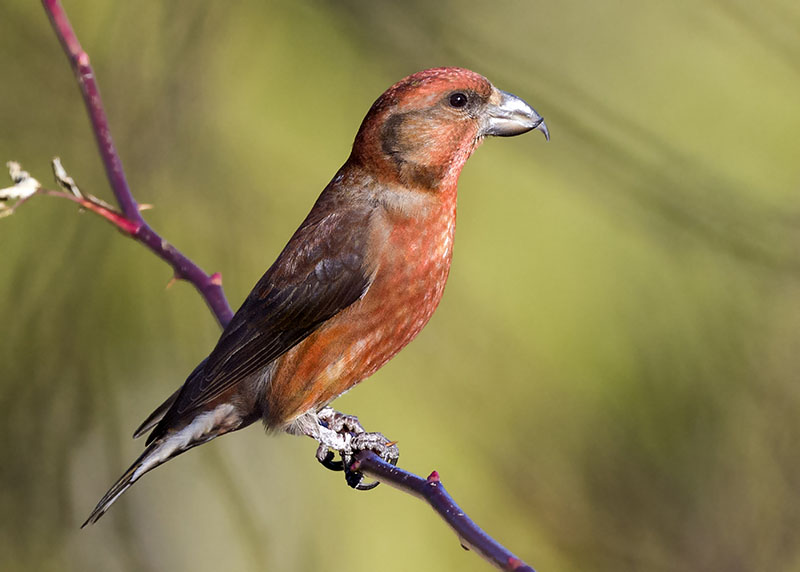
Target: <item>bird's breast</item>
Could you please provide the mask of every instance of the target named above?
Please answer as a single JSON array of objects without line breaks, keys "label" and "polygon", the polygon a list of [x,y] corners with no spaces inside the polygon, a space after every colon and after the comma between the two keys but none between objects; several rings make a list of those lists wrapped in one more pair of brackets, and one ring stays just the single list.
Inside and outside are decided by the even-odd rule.
[{"label": "bird's breast", "polygon": [[378,263],[376,277],[368,293],[370,300],[374,305],[374,331],[386,332],[401,342],[397,351],[414,338],[429,320],[442,297],[450,267],[455,226],[455,209],[451,212],[439,211],[421,219],[412,219],[394,225],[388,235]]},{"label": "bird's breast", "polygon": [[450,266],[455,228],[455,201],[451,204],[437,205],[418,217],[398,217],[388,213],[379,213],[373,223],[370,248],[374,277],[368,290],[360,300],[338,314],[282,357],[268,390],[266,415],[268,426],[283,426],[312,408],[319,408],[375,372],[412,340],[428,322],[442,297]]}]

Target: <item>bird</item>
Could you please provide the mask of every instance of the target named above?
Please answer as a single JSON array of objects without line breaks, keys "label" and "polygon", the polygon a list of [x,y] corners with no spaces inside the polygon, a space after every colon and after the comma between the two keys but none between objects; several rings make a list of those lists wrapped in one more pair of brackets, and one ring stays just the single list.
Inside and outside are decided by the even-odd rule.
[{"label": "bird", "polygon": [[82,526],[96,522],[122,494],[144,474],[189,449],[261,420],[268,431],[280,430],[312,436],[323,444],[334,444],[320,420],[321,412],[330,402],[376,372],[414,338],[428,322],[442,297],[451,264],[456,217],[457,182],[465,162],[487,136],[513,136],[538,129],[549,141],[549,131],[542,117],[521,98],[499,89],[480,74],[460,67],[442,67],[419,71],[395,83],[374,102],[358,130],[348,159],[328,184],[278,257],[256,284],[224,330],[212,351],[191,373],[182,385],[140,425],[133,437],[149,433],[144,451],[98,503]]}]

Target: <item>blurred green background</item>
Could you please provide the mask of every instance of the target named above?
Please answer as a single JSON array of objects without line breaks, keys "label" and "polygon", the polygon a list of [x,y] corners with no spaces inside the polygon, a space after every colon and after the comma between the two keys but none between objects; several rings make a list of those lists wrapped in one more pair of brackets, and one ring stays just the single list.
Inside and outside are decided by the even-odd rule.
[{"label": "blurred green background", "polygon": [[[539,134],[487,142],[470,161],[461,177],[458,238],[450,281],[438,313],[418,339],[372,379],[334,404],[401,443],[401,465],[422,475],[436,468],[463,507],[488,531],[539,570],[800,570],[800,55],[800,4],[794,1],[557,2],[194,1],[72,2],[65,6],[97,73],[114,134],[137,199],[157,207],[145,215],[154,227],[206,270],[222,272],[230,302],[237,307],[348,154],[356,130],[369,105],[389,84],[419,69],[442,65],[468,66],[530,102],[547,120],[553,140],[547,145]],[[198,295],[184,282],[165,291],[170,269],[146,250],[64,201],[39,197],[0,223],[0,566],[3,571],[310,570],[486,570],[484,561],[460,549],[454,536],[424,504],[387,487],[359,494],[316,464],[312,441],[284,436],[269,438],[256,426],[183,455],[140,481],[94,528],[77,529],[96,501],[142,448],[129,434],[210,350],[220,332]],[[18,159],[34,176],[51,185],[49,159],[57,154],[84,191],[111,199],[74,79],[39,3],[14,0],[0,8],[0,160]]]}]

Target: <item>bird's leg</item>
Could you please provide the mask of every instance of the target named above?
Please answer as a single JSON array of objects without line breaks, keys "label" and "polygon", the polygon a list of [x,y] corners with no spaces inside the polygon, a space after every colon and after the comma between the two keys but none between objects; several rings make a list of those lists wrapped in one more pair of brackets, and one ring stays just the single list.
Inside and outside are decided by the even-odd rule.
[{"label": "bird's leg", "polygon": [[[327,467],[333,470],[342,470],[342,468],[332,461],[333,455],[332,450],[339,451],[347,450],[354,432],[343,430],[343,425],[338,422],[334,423],[335,411],[327,407],[318,412],[310,411],[296,419],[286,430],[292,434],[309,436],[319,443],[316,455],[318,460]],[[331,428],[333,426],[338,427],[338,431]]]},{"label": "bird's leg", "polygon": [[[331,431],[336,435],[352,442],[352,437],[366,432],[356,416],[347,415],[337,411],[327,405],[316,414],[321,434],[326,434]],[[336,471],[344,470],[344,464],[343,460],[335,461],[332,449],[338,450],[344,459],[344,451],[348,449],[348,441],[344,447],[337,447],[321,440],[316,455],[319,462],[328,469]]]},{"label": "bird's leg", "polygon": [[[363,474],[349,469],[357,452],[364,450],[372,450],[392,465],[396,463],[400,455],[397,446],[380,433],[367,433],[356,416],[346,415],[327,406],[317,412],[310,412],[301,417],[293,425],[291,431],[313,437],[319,444],[316,455],[319,462],[328,469],[344,471],[348,485],[358,490],[368,490],[377,486],[378,482],[362,484]],[[334,451],[339,453],[341,460],[334,461]]]}]

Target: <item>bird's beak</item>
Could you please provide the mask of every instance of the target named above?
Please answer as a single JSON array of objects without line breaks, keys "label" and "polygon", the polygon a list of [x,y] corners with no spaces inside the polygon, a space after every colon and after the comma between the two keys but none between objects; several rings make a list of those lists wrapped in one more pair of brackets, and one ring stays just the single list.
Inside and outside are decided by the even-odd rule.
[{"label": "bird's beak", "polygon": [[482,135],[505,136],[515,136],[535,129],[541,131],[549,142],[549,132],[544,120],[533,108],[520,98],[514,95],[495,88],[494,92],[489,100],[487,111],[487,118],[482,131]]}]

